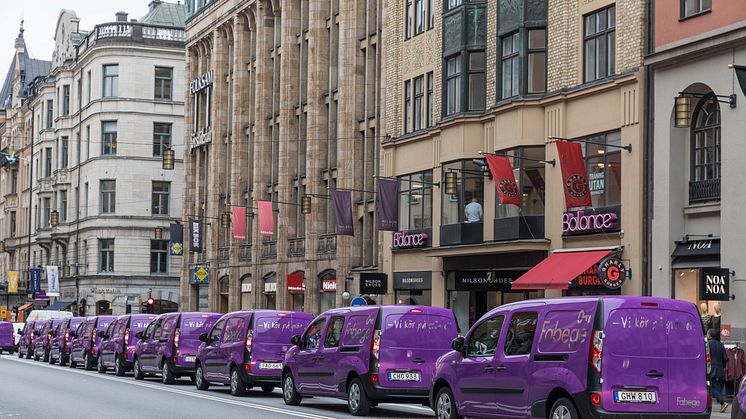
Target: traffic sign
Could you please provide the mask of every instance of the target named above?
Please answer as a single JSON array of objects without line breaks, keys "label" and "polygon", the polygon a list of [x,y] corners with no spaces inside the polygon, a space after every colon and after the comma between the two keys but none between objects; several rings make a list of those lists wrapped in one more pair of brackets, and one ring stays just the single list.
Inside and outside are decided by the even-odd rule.
[{"label": "traffic sign", "polygon": [[368,304],[366,300],[364,298],[360,297],[355,297],[351,302],[351,306],[367,306]]}]

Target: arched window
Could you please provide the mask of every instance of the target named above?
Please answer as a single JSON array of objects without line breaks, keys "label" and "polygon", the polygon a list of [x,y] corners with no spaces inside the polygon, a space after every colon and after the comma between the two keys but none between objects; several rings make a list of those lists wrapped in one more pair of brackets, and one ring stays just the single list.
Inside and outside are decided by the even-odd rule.
[{"label": "arched window", "polygon": [[720,196],[721,147],[720,143],[721,133],[721,123],[719,103],[714,95],[707,95],[701,99],[694,111],[691,135],[691,163],[690,202],[699,202],[719,200]]}]

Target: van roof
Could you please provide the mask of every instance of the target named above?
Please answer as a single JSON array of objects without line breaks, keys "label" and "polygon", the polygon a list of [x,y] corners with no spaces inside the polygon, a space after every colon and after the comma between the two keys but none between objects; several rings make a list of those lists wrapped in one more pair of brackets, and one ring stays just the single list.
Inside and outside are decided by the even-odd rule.
[{"label": "van roof", "polygon": [[420,310],[426,313],[436,313],[440,314],[447,313],[451,313],[451,310],[443,308],[427,306],[409,305],[400,305],[380,305],[358,306],[345,307],[328,310],[326,313],[331,314],[337,314],[361,312],[366,312],[375,309],[381,309],[385,315],[386,314],[409,312],[413,310]]},{"label": "van roof", "polygon": [[496,308],[485,314],[490,315],[494,313],[519,308],[526,306],[547,305],[560,305],[594,301],[598,302],[603,301],[605,309],[607,312],[611,309],[625,304],[640,305],[643,303],[654,305],[662,308],[689,309],[694,307],[693,303],[687,301],[658,297],[634,296],[623,296],[593,296],[561,297],[543,298],[520,301],[503,305]]}]

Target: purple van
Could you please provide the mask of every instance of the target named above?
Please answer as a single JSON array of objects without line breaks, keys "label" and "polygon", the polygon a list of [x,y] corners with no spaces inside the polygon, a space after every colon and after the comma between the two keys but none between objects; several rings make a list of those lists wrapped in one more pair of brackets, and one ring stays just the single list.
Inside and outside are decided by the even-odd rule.
[{"label": "purple van", "polygon": [[49,362],[50,347],[51,341],[55,330],[62,320],[63,319],[49,319],[42,322],[42,326],[34,346],[34,360],[36,361],[43,360],[43,362]]},{"label": "purple van", "polygon": [[104,373],[109,368],[113,368],[116,376],[123,376],[127,371],[132,369],[132,361],[134,358],[134,353],[139,340],[135,335],[139,332],[144,331],[147,327],[157,316],[153,314],[137,314],[135,315],[123,315],[109,325],[109,329],[105,333],[100,348],[98,362],[98,373]]},{"label": "purple van", "polygon": [[211,383],[230,384],[231,394],[235,396],[245,395],[246,390],[254,386],[260,386],[263,392],[270,392],[281,383],[282,364],[286,352],[291,346],[290,342],[293,335],[300,334],[314,318],[311,314],[299,312],[267,310],[233,312],[222,316],[215,324],[209,332],[201,335],[200,340],[204,343],[200,346],[195,367],[195,384],[199,390],[206,390]]},{"label": "purple van", "polygon": [[137,336],[140,341],[137,346],[134,357],[133,364],[134,376],[136,380],[142,380],[146,374],[156,374],[160,373],[164,384],[170,384],[182,376],[194,377],[194,370],[197,353],[201,342],[198,337],[208,331],[222,315],[218,313],[188,312],[163,314],[154,319],[144,332],[138,332]]},{"label": "purple van", "polygon": [[439,419],[468,417],[589,419],[594,418],[677,418],[704,419],[710,417],[707,376],[707,357],[701,320],[694,304],[678,300],[644,297],[610,296],[606,297],[572,297],[533,300],[500,306],[483,316],[466,335],[453,340],[453,351],[438,359],[431,394],[431,405]]},{"label": "purple van", "polygon": [[2,351],[6,351],[10,354],[13,354],[15,349],[15,337],[13,328],[13,324],[8,322],[0,322],[0,354]]},{"label": "purple van", "polygon": [[302,335],[292,337],[293,347],[287,352],[284,363],[282,387],[285,404],[298,405],[304,396],[329,396],[347,400],[350,412],[354,415],[364,415],[379,402],[427,403],[436,359],[450,350],[450,343],[458,334],[457,322],[451,310],[424,306],[391,305],[379,306],[350,307],[330,310],[318,316]]},{"label": "purple van", "polygon": [[102,338],[101,334],[106,331],[110,323],[117,318],[114,316],[93,316],[87,318],[79,327],[72,342],[70,356],[70,368],[76,368],[79,363],[83,363],[85,370],[92,370],[97,363],[98,359],[98,350]]},{"label": "purple van", "polygon": [[71,318],[63,319],[57,328],[56,334],[53,336],[50,347],[49,363],[52,364],[59,362],[59,366],[66,366],[70,360],[70,353],[71,345],[75,332],[80,324],[86,319],[83,317],[75,317]]},{"label": "purple van", "polygon": [[731,410],[731,419],[746,419],[746,376],[741,380],[738,392],[734,398],[733,398]]},{"label": "purple van", "polygon": [[21,337],[18,344],[18,357],[23,359],[24,355],[27,359],[31,359],[31,342],[35,325],[35,321],[29,321],[24,324],[24,328],[20,333]]}]

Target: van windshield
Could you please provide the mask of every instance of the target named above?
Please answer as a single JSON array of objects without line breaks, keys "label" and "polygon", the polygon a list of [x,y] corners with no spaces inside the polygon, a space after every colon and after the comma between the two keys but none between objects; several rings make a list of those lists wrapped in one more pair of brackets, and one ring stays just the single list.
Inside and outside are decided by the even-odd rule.
[{"label": "van windshield", "polygon": [[408,313],[393,314],[386,316],[381,338],[383,346],[397,348],[446,349],[450,348],[450,339],[443,339],[443,336],[457,336],[455,320],[444,316],[422,313],[407,312]]}]

